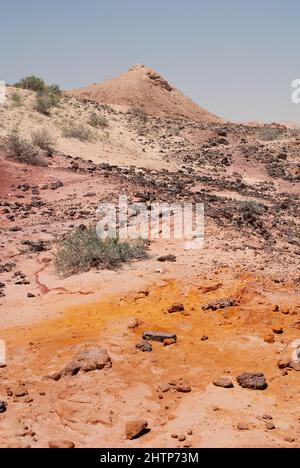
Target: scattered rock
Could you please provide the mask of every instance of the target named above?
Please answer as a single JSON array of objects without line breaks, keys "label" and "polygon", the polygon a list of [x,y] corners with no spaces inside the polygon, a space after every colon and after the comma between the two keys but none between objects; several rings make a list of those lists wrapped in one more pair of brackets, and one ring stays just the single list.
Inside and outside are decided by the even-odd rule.
[{"label": "scattered rock", "polygon": [[237,381],[239,385],[243,388],[251,389],[256,390],[265,390],[268,386],[266,380],[266,379],[263,373],[259,373],[255,374],[251,373],[244,373],[237,377]]},{"label": "scattered rock", "polygon": [[134,319],[130,321],[127,326],[128,329],[134,329],[140,326],[141,325],[141,321],[137,319]]},{"label": "scattered rock", "polygon": [[49,441],[48,444],[49,448],[54,449],[71,449],[75,448],[75,444],[73,442],[66,440],[57,440],[53,441]]},{"label": "scattered rock", "polygon": [[168,384],[161,384],[160,386],[159,384],[158,391],[162,393],[166,393],[170,391],[171,390],[171,386]]},{"label": "scattered rock", "polygon": [[282,369],[289,368],[291,363],[291,359],[287,357],[286,358],[282,358],[278,360],[277,364],[278,368],[282,370]]},{"label": "scattered rock", "polygon": [[180,303],[176,304],[173,304],[169,309],[168,307],[168,311],[170,314],[179,312],[183,312],[185,309],[184,305]]},{"label": "scattered rock", "polygon": [[214,385],[218,387],[225,388],[229,389],[234,387],[233,383],[230,378],[224,378],[222,377],[213,382]]},{"label": "scattered rock", "polygon": [[191,387],[187,384],[181,383],[176,386],[176,391],[180,393],[190,393],[191,391]]},{"label": "scattered rock", "polygon": [[6,403],[4,401],[0,401],[0,414],[2,414],[6,412],[7,408]]},{"label": "scattered rock", "polygon": [[166,340],[173,340],[177,341],[177,337],[176,334],[169,333],[163,332],[157,332],[147,331],[143,333],[143,339],[149,341],[153,341],[162,342],[162,343]]},{"label": "scattered rock", "polygon": [[278,325],[274,325],[273,327],[272,325],[272,331],[276,334],[283,334],[283,330],[282,326]]},{"label": "scattered rock", "polygon": [[291,443],[295,442],[295,438],[291,437],[287,436],[289,437],[285,437],[284,440],[285,441]]},{"label": "scattered rock", "polygon": [[236,301],[233,299],[225,299],[223,300],[219,300],[208,304],[203,306],[202,308],[205,312],[206,311],[210,310],[215,311],[223,309],[230,307],[235,307],[238,305]]},{"label": "scattered rock", "polygon": [[134,346],[137,348],[137,349],[143,352],[151,352],[152,350],[152,346],[149,342],[149,341],[144,340]]},{"label": "scattered rock", "polygon": [[142,436],[148,426],[148,422],[145,420],[139,420],[135,421],[132,421],[127,423],[125,427],[125,432],[127,439],[131,440],[138,437]]},{"label": "scattered rock", "polygon": [[176,256],[170,254],[170,255],[161,256],[156,259],[160,262],[174,262],[172,263],[176,262]]},{"label": "scattered rock", "polygon": [[274,430],[276,428],[274,424],[275,423],[270,422],[266,422],[266,429],[269,430]]},{"label": "scattered rock", "polygon": [[249,431],[250,429],[249,425],[244,423],[239,423],[237,426],[238,430],[241,431]]}]

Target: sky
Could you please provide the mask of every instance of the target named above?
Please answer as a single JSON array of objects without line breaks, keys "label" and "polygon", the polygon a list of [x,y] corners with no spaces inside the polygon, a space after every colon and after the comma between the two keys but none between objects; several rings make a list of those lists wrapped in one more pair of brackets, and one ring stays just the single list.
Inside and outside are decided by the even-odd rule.
[{"label": "sky", "polygon": [[26,76],[33,74],[40,76],[50,83],[57,83],[64,89],[73,88],[104,80],[126,71],[135,63],[143,63],[159,72],[171,83],[203,107],[216,114],[233,121],[289,121],[300,122],[300,105],[293,104],[291,98],[291,82],[300,77],[300,0],[81,0],[15,0],[11,2],[0,0],[0,78],[11,84]]}]

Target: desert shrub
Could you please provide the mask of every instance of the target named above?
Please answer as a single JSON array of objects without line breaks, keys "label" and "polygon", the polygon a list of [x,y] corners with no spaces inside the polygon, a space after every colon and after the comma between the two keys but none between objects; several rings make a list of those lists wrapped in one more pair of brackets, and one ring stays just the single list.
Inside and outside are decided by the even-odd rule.
[{"label": "desert shrub", "polygon": [[48,116],[50,115],[50,111],[53,106],[53,102],[51,96],[46,93],[41,93],[43,94],[39,94],[36,99],[36,110],[40,113]]},{"label": "desert shrub", "polygon": [[137,118],[141,121],[145,123],[148,121],[148,116],[146,112],[140,107],[139,107],[136,106],[131,108],[131,114]]},{"label": "desert shrub", "polygon": [[88,141],[92,141],[94,139],[94,135],[92,131],[88,128],[85,126],[81,124],[70,124],[63,128],[63,136],[67,138],[74,138],[84,142]]},{"label": "desert shrub", "polygon": [[99,128],[103,129],[108,127],[109,125],[108,121],[104,116],[96,114],[97,113],[92,113],[89,118],[88,123],[89,125],[95,128]]},{"label": "desert shrub", "polygon": [[280,128],[268,127],[263,127],[265,128],[261,128],[256,131],[257,138],[263,141],[274,141],[279,139],[283,137],[284,135],[284,130]]},{"label": "desert shrub", "polygon": [[61,95],[59,88],[54,85],[55,86],[50,86],[45,88],[44,92],[38,94],[36,98],[36,110],[42,114],[46,115],[50,115],[50,111],[52,107],[56,106],[59,103]]},{"label": "desert shrub", "polygon": [[30,90],[37,92],[44,92],[46,85],[43,79],[40,78],[33,75],[22,79],[17,83],[14,85],[17,87]]},{"label": "desert shrub", "polygon": [[37,147],[43,150],[48,152],[52,152],[54,148],[55,141],[46,129],[40,129],[32,133],[32,143]]},{"label": "desert shrub", "polygon": [[57,272],[65,276],[69,276],[75,274],[88,271],[94,268],[101,269],[113,269],[119,266],[123,263],[135,259],[145,258],[147,254],[148,241],[140,239],[130,242],[121,242],[115,239],[100,240],[97,235],[95,228],[89,227],[87,228],[83,227],[77,229],[60,241],[55,256],[55,264]]},{"label": "desert shrub", "polygon": [[44,163],[40,157],[37,149],[26,140],[20,136],[17,130],[13,130],[9,135],[7,144],[8,148],[9,156],[13,159],[18,162],[27,164],[32,165],[44,165]]},{"label": "desert shrub", "polygon": [[14,107],[20,107],[23,103],[22,97],[17,93],[13,93],[11,96],[11,103],[13,106]]},{"label": "desert shrub", "polygon": [[169,134],[171,135],[169,136],[179,136],[180,134],[180,129],[177,127],[172,127],[170,130]]}]

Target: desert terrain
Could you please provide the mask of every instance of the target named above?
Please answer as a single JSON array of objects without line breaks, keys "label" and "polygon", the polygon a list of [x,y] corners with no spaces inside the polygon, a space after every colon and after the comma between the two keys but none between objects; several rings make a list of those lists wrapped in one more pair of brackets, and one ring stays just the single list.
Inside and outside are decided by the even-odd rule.
[{"label": "desert terrain", "polygon": [[[6,342],[6,361],[0,369],[0,447],[177,447],[274,447],[300,447],[300,363],[295,355],[300,334],[300,205],[300,130],[281,124],[243,124],[227,122],[196,105],[153,70],[138,64],[119,77],[103,83],[65,92],[47,116],[35,109],[35,91],[8,86],[6,104],[0,107],[0,338]],[[202,250],[186,250],[184,241],[161,238],[150,242],[147,258],[134,260],[114,269],[93,269],[68,276],[57,274],[54,258],[60,240],[79,227],[96,226],[98,203],[118,203],[119,194],[127,195],[131,203],[205,203],[205,242]],[[41,150],[42,165],[33,165],[13,159],[8,147],[9,136],[14,130],[28,142],[36,132],[47,132],[54,140],[52,151]],[[69,130],[76,125],[87,130],[83,138],[73,137]],[[92,115],[100,118],[99,126],[88,125]]]}]

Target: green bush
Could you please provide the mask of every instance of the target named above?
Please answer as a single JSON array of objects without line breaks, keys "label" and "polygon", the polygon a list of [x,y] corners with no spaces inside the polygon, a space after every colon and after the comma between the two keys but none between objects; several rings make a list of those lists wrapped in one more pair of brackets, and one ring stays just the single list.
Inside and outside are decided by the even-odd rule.
[{"label": "green bush", "polygon": [[9,155],[11,158],[18,162],[27,164],[32,165],[44,165],[44,163],[40,157],[38,152],[35,147],[26,140],[20,136],[17,130],[14,130],[9,134],[7,143]]},{"label": "green bush", "polygon": [[92,131],[88,128],[81,124],[69,124],[63,128],[63,136],[67,138],[74,138],[84,142],[88,141],[92,141],[94,139],[94,135]]},{"label": "green bush", "polygon": [[75,274],[88,271],[94,268],[101,269],[113,269],[119,266],[123,263],[135,259],[147,258],[147,253],[148,241],[140,239],[130,242],[120,242],[114,239],[100,240],[97,235],[95,228],[89,227],[82,227],[77,229],[59,242],[57,251],[55,255],[55,264],[57,272],[65,276],[69,276]]},{"label": "green bush", "polygon": [[37,92],[44,92],[44,91],[46,87],[44,80],[40,78],[33,75],[22,79],[17,84],[16,82],[15,87],[17,87],[30,90]]}]

